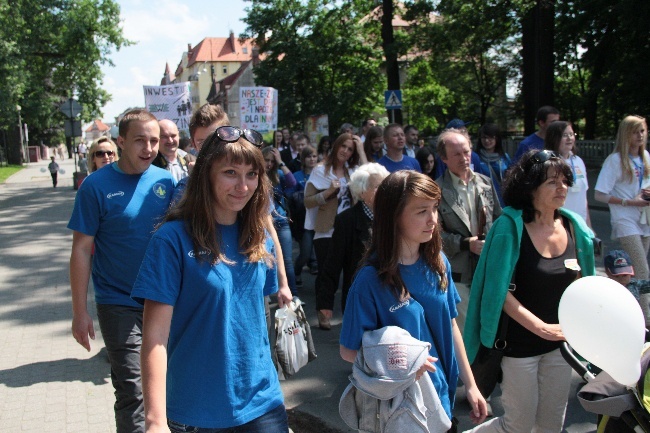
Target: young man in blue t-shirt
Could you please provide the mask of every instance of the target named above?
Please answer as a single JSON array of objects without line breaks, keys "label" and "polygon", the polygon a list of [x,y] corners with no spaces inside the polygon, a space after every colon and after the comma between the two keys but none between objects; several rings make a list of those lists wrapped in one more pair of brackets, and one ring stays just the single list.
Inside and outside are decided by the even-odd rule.
[{"label": "young man in blue t-shirt", "polygon": [[416,159],[404,154],[404,148],[406,143],[405,134],[400,124],[388,124],[384,130],[384,140],[386,147],[386,154],[381,158],[377,162],[385,167],[390,173],[401,170],[414,170],[422,173],[419,163]]},{"label": "young man in blue t-shirt", "polygon": [[543,106],[539,108],[536,117],[536,122],[539,127],[539,130],[522,140],[519,144],[513,159],[513,163],[517,162],[521,157],[523,155],[532,149],[540,150],[544,149],[544,141],[547,127],[554,121],[560,120],[560,113],[555,107],[549,106]]},{"label": "young man in blue t-shirt", "polygon": [[93,321],[87,310],[88,282],[92,271],[92,275],[99,322],[111,365],[111,375],[116,397],[115,412],[117,432],[144,432],[144,415],[140,376],[140,353],[142,322],[142,307],[129,297],[146,249],[156,225],[169,207],[175,184],[170,172],[150,165],[158,153],[160,131],[157,119],[150,113],[143,110],[131,110],[120,122],[117,144],[122,151],[120,160],[94,173],[83,182],[77,194],[73,211],[68,227],[74,231],[70,267],[73,311],[72,332],[76,341],[90,351],[89,337],[95,339]]}]

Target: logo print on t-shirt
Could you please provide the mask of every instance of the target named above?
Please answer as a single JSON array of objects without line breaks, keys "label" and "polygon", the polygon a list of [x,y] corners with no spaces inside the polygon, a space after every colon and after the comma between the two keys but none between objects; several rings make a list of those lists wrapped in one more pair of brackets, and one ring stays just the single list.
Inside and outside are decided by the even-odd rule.
[{"label": "logo print on t-shirt", "polygon": [[161,198],[165,198],[167,193],[167,191],[166,186],[160,183],[156,183],[153,187],[153,191],[157,197]]},{"label": "logo print on t-shirt", "polygon": [[124,192],[122,191],[116,191],[118,192],[109,193],[106,195],[107,199],[110,199],[117,196],[124,196]]},{"label": "logo print on t-shirt", "polygon": [[410,304],[409,299],[407,299],[397,304],[392,305],[389,309],[390,312],[394,312],[401,308],[409,305]]}]

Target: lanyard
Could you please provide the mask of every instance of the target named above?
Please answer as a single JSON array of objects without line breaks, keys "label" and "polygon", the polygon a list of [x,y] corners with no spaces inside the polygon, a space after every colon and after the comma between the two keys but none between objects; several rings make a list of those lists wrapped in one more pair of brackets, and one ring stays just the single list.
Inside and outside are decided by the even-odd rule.
[{"label": "lanyard", "polygon": [[630,159],[640,175],[639,178],[639,187],[641,190],[643,180],[644,178],[644,170],[643,159],[641,159],[642,161],[641,165],[637,165],[637,163],[636,163],[631,155],[628,155]]},{"label": "lanyard", "polygon": [[571,163],[571,167],[573,175],[574,181],[575,183],[577,180],[577,176],[574,163],[574,158],[572,154],[571,156],[570,154],[569,159]]}]

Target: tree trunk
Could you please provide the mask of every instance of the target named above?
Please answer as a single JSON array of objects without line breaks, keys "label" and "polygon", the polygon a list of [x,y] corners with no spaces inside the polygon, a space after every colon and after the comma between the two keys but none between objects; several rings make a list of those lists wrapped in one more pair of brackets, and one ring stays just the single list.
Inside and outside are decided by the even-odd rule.
[{"label": "tree trunk", "polygon": [[536,113],[541,106],[554,104],[553,84],[554,80],[554,56],[553,52],[554,38],[554,6],[555,0],[537,0],[537,4],[522,20],[522,96],[524,107],[524,126],[526,135],[532,134],[536,127]]},{"label": "tree trunk", "polygon": [[23,163],[22,152],[22,147],[20,141],[20,133],[18,125],[16,125],[9,129],[6,135],[7,141],[7,160],[9,164],[16,165],[20,165]]},{"label": "tree trunk", "polygon": [[[382,46],[386,60],[387,90],[400,90],[400,84],[398,58],[397,50],[395,44],[392,23],[394,9],[393,0],[383,0],[382,31],[381,29],[382,42]],[[387,110],[388,119],[392,119],[390,111],[394,111],[394,121],[401,124],[403,120],[402,114],[402,110]]]}]

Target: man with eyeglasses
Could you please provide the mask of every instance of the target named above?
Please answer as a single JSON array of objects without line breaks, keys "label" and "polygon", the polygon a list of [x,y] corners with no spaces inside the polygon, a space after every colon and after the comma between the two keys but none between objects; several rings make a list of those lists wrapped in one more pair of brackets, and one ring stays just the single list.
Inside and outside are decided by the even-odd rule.
[{"label": "man with eyeglasses", "polygon": [[543,106],[538,109],[536,120],[539,130],[527,137],[519,143],[517,150],[513,159],[513,163],[515,163],[526,153],[530,150],[535,149],[540,150],[544,149],[544,140],[546,135],[546,131],[548,127],[552,122],[560,120],[560,112],[555,107],[549,106]]},{"label": "man with eyeglasses", "polygon": [[169,207],[175,182],[169,172],[151,165],[158,152],[160,130],[157,119],[149,112],[142,110],[133,110],[125,114],[119,125],[118,145],[123,151],[120,159],[87,177],[79,188],[68,227],[74,231],[70,267],[73,311],[72,332],[76,341],[90,352],[90,340],[95,338],[93,320],[88,311],[87,300],[89,278],[92,274],[99,323],[111,366],[111,377],[116,396],[115,413],[117,432],[144,432],[144,411],[140,372],[140,353],[143,313],[142,306],[131,299],[130,295],[146,249],[155,227]]},{"label": "man with eyeglasses", "polygon": [[179,132],[176,123],[167,119],[159,120],[160,134],[159,151],[157,157],[153,160],[153,165],[169,171],[177,182],[188,176],[190,163],[195,161],[195,157],[180,149],[179,146]]}]

